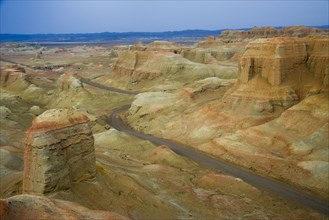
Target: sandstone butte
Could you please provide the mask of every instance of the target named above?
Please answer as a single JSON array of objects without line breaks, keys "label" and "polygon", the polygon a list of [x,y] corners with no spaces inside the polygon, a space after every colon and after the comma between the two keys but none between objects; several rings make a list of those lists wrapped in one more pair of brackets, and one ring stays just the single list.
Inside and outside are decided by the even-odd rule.
[{"label": "sandstone butte", "polygon": [[239,100],[248,100],[254,103],[268,103],[273,106],[281,106],[285,109],[297,103],[309,95],[327,92],[329,83],[329,57],[328,53],[329,47],[329,38],[325,37],[307,37],[305,38],[283,38],[261,39],[256,40],[248,44],[245,52],[240,60],[240,69],[237,83],[227,92],[226,97],[233,98],[235,103]]},{"label": "sandstone butte", "polygon": [[61,190],[65,190],[70,188],[72,183],[95,179],[96,173],[94,146],[94,139],[89,124],[89,119],[84,115],[76,111],[65,109],[52,109],[44,112],[33,120],[32,125],[26,132],[26,143],[24,155],[24,163],[23,192],[30,193],[45,194]]}]

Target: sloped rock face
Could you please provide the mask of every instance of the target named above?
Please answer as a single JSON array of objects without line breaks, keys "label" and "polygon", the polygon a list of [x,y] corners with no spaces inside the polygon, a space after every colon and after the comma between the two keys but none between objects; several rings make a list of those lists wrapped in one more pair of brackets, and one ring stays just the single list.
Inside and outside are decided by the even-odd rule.
[{"label": "sloped rock face", "polygon": [[[175,42],[163,41],[156,41],[152,42],[146,46],[146,51],[152,51],[167,52],[180,53],[181,49]],[[139,45],[137,45],[137,48],[139,48]]]},{"label": "sloped rock face", "polygon": [[1,220],[7,220],[36,219],[51,219],[55,220],[60,219],[89,219],[93,220],[104,219],[110,219],[122,220],[127,218],[112,212],[96,210],[91,210],[80,205],[76,203],[62,200],[50,199],[46,197],[42,196],[28,195],[18,195],[10,198],[6,200],[0,200],[0,214]]},{"label": "sloped rock face", "polygon": [[328,32],[322,29],[306,27],[307,26],[288,26],[290,27],[285,27],[281,29],[277,29],[273,27],[254,27],[250,30],[245,31],[243,30],[226,30],[222,32],[219,36],[220,39],[229,41],[250,40],[260,38],[286,37],[303,37],[311,35],[323,35],[328,34]]},{"label": "sloped rock face", "polygon": [[125,52],[121,52],[118,59],[114,64],[112,69],[121,76],[132,76],[137,78],[146,79],[151,79],[155,77],[160,75],[159,68],[154,66],[153,67],[149,65],[148,64],[148,69],[144,69],[144,70],[141,68],[144,63],[150,60],[153,56],[156,57],[158,53],[154,52],[134,51],[129,51]]},{"label": "sloped rock face", "polygon": [[[288,38],[259,39],[248,44],[246,51],[240,59],[240,73],[236,85],[226,93],[226,100],[231,110],[237,109],[239,112],[241,109],[248,110],[251,114],[273,113],[275,106],[286,109],[310,95],[328,91],[329,54],[324,51],[328,51],[329,45],[329,38],[323,37],[314,37],[312,38],[304,38],[300,39]],[[240,107],[245,104],[244,108]]]},{"label": "sloped rock face", "polygon": [[116,78],[125,77],[129,77],[130,80],[153,79],[158,78],[162,75],[168,77],[185,77],[189,80],[204,78],[206,76],[217,76],[223,78],[235,78],[236,76],[237,67],[233,66],[206,65],[192,62],[184,58],[180,55],[170,52],[148,51],[126,51],[120,53],[117,61],[113,64],[112,69]]},{"label": "sloped rock face", "polygon": [[214,36],[210,36],[204,39],[204,40],[197,43],[196,47],[199,48],[211,48],[220,46],[224,45],[224,42],[222,41],[217,40]]},{"label": "sloped rock face", "polygon": [[217,39],[213,36],[209,36],[202,41],[198,42],[195,47],[191,48],[183,48],[181,52],[182,56],[187,59],[194,62],[208,64],[215,64],[228,65],[224,63],[218,63],[224,61],[237,61],[239,56],[244,52],[245,47],[247,43],[245,42],[237,42],[229,44],[226,44],[223,40]]},{"label": "sloped rock face", "polygon": [[94,179],[96,174],[94,148],[93,144],[94,140],[89,124],[89,119],[80,113],[65,109],[52,109],[45,112],[33,120],[32,125],[26,132],[26,143],[24,155],[24,166],[23,191],[27,193],[48,193],[65,189],[69,189],[72,183]]},{"label": "sloped rock face", "polygon": [[57,80],[58,88],[62,91],[78,91],[82,89],[83,87],[83,86],[80,80],[74,77],[75,73],[69,71],[59,77],[58,82]]},{"label": "sloped rock face", "polygon": [[249,168],[251,167],[256,170],[265,174],[300,186],[316,193],[323,198],[328,199],[329,183],[328,133],[329,132],[328,109],[329,103],[327,94],[311,95],[282,113],[278,118],[263,124],[243,129],[233,134],[214,139],[209,143],[201,147],[207,148],[207,146],[214,145],[205,150],[211,153]]},{"label": "sloped rock face", "polygon": [[25,69],[17,65],[5,65],[7,66],[3,66],[0,71],[0,85],[3,87],[7,87],[13,85],[11,86],[18,87],[22,87],[24,88],[28,86],[28,84],[25,79],[26,77]]}]

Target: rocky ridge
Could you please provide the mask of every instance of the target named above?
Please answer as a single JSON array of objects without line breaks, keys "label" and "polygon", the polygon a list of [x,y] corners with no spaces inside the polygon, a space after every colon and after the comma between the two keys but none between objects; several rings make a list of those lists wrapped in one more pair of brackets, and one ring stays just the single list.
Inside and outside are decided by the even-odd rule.
[{"label": "rocky ridge", "polygon": [[134,84],[141,82],[143,80],[147,81],[154,80],[159,80],[158,84],[164,84],[166,80],[183,83],[191,83],[195,80],[199,80],[207,77],[213,77],[213,76],[225,79],[229,79],[236,78],[237,70],[237,66],[222,66],[211,64],[208,65],[199,63],[192,62],[178,54],[171,52],[147,51],[125,51],[119,53],[119,57],[112,67],[113,74],[113,78],[116,79],[127,82]]},{"label": "rocky ridge", "polygon": [[277,29],[273,27],[254,27],[250,30],[226,30],[222,32],[219,36],[219,39],[230,42],[232,41],[236,41],[253,40],[258,38],[262,38],[285,37],[305,37],[311,35],[327,35],[328,31],[323,29],[307,27],[305,26],[287,26],[289,27],[284,27],[281,29]]}]

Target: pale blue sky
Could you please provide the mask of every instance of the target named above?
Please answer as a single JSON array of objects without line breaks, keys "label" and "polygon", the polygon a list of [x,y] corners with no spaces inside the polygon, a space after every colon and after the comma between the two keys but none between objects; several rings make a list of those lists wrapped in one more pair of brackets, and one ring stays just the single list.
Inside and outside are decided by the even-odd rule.
[{"label": "pale blue sky", "polygon": [[105,32],[150,31],[167,31],[191,29],[203,29],[210,30],[242,28],[256,26],[323,25],[328,25],[328,10],[329,6],[327,0],[319,1],[306,0],[302,1],[245,1],[136,1],[90,1],[86,0],[82,1],[76,0],[67,1],[61,0],[1,0],[1,13],[0,28],[1,33],[17,33],[21,34],[50,33],[82,33]]}]

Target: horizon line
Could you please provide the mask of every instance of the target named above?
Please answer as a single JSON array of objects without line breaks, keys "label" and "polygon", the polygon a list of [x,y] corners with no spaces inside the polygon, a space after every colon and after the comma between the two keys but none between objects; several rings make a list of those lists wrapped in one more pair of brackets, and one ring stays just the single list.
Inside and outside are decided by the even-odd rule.
[{"label": "horizon line", "polygon": [[251,27],[231,28],[226,28],[214,30],[204,29],[188,29],[176,30],[156,31],[117,31],[109,32],[111,31],[95,32],[89,32],[69,33],[0,33],[0,35],[70,35],[89,34],[94,34],[113,33],[119,34],[132,33],[159,33],[174,32],[193,31],[211,31],[211,32],[227,30],[238,30],[251,29],[254,27],[272,27],[276,28],[291,27],[305,26],[306,27],[320,27],[329,28],[329,24],[325,24],[323,25],[297,25],[277,26],[255,26]]}]

